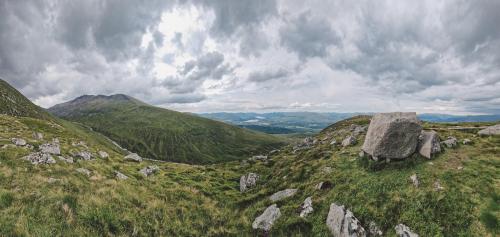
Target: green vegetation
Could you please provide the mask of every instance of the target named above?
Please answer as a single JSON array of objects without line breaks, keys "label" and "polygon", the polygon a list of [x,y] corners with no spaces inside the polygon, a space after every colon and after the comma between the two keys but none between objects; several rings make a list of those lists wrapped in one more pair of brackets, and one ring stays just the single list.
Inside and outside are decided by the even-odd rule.
[{"label": "green vegetation", "polygon": [[107,136],[129,150],[136,152],[144,157],[155,159],[187,163],[211,163],[246,158],[251,155],[271,150],[284,144],[284,139],[261,133],[251,131],[208,119],[188,114],[151,106],[125,95],[115,95],[111,96],[84,96],[67,103],[55,106],[49,109],[53,113],[58,116],[87,125]]},{"label": "green vegetation", "polygon": [[44,119],[54,120],[54,118],[47,112],[43,109],[35,105],[15,89],[6,82],[0,78],[0,112],[3,114],[7,114],[13,116],[20,116],[37,118]]}]

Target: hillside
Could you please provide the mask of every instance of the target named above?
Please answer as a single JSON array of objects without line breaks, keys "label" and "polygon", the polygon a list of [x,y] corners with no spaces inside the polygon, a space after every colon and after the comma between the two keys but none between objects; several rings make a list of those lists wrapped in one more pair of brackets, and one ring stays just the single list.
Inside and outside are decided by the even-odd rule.
[{"label": "hillside", "polygon": [[43,109],[39,107],[34,104],[18,91],[6,82],[0,78],[0,114],[4,114],[13,116],[17,116],[30,117],[44,119],[54,119],[50,114]]},{"label": "hillside", "polygon": [[281,138],[255,132],[220,122],[188,114],[151,106],[125,95],[100,96],[82,96],[72,101],[57,105],[48,110],[59,117],[84,124],[107,136],[129,150],[136,152],[144,157],[161,160],[189,163],[209,163],[241,159],[262,152],[271,150],[284,144]]}]

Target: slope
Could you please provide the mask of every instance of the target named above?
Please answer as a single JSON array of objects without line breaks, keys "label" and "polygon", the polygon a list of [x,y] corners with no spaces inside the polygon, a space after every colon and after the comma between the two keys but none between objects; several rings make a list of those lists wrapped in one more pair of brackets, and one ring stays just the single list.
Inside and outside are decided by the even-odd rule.
[{"label": "slope", "polygon": [[18,91],[10,85],[4,80],[0,79],[0,113],[13,116],[17,116],[30,117],[44,119],[54,119],[50,114],[43,109],[37,106],[25,97]]},{"label": "slope", "polygon": [[131,97],[124,95],[105,96],[99,95],[97,96],[82,96],[72,101],[57,105],[48,110],[56,115],[66,119],[84,124],[109,137],[126,148],[148,158],[188,163],[209,163],[241,159],[253,154],[271,150],[284,144],[281,138],[251,131],[234,126],[189,114],[173,111],[148,105]]}]

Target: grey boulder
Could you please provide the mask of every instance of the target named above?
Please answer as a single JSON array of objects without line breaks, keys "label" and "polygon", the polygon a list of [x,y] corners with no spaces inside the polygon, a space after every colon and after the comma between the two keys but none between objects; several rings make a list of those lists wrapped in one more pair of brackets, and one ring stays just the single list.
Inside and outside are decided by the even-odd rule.
[{"label": "grey boulder", "polygon": [[76,156],[81,159],[84,160],[89,161],[87,160],[91,160],[93,159],[93,155],[90,152],[86,151],[81,151],[77,153],[76,152]]},{"label": "grey boulder", "polygon": [[409,227],[403,224],[399,224],[395,227],[396,235],[399,237],[419,237],[419,235],[415,233],[412,232]]},{"label": "grey boulder", "polygon": [[46,143],[39,146],[40,151],[44,153],[58,155],[62,154],[61,153],[59,143],[55,142],[51,142],[53,143]]},{"label": "grey boulder", "polygon": [[352,145],[356,144],[357,140],[356,139],[353,135],[350,135],[348,136],[343,140],[341,144],[343,147],[352,146]]},{"label": "grey boulder", "polygon": [[495,124],[497,125],[490,126],[486,128],[479,131],[478,134],[481,135],[500,135],[500,124]]},{"label": "grey boulder", "polygon": [[433,155],[437,154],[437,153],[441,152],[440,141],[437,132],[433,131],[422,131],[422,132],[419,138],[419,146],[418,150],[421,155],[429,159],[431,159]]},{"label": "grey boulder", "polygon": [[286,189],[275,193],[269,197],[270,200],[274,202],[276,202],[283,199],[290,197],[296,194],[297,190],[298,189]]},{"label": "grey boulder", "polygon": [[380,158],[393,159],[403,159],[408,157],[416,151],[418,143],[418,139],[421,132],[422,128],[415,112],[394,112],[392,113],[383,113],[375,114],[371,120],[362,149],[367,153],[376,159]]},{"label": "grey boulder", "polygon": [[51,164],[56,163],[56,160],[49,154],[41,152],[34,152],[36,153],[32,153],[22,158],[25,160],[27,160],[36,165],[41,164]]},{"label": "grey boulder", "polygon": [[448,148],[453,148],[457,146],[458,145],[458,141],[457,138],[451,136],[449,137],[448,138],[448,139],[443,141],[442,144],[446,146]]},{"label": "grey boulder", "polygon": [[99,158],[106,159],[110,156],[109,155],[107,152],[103,151],[98,151],[98,155],[101,157]]},{"label": "grey boulder", "polygon": [[115,173],[117,179],[124,180],[128,179],[128,177],[122,173],[118,171],[113,172]]},{"label": "grey boulder", "polygon": [[275,203],[267,208],[266,209],[261,215],[256,218],[252,224],[252,228],[255,229],[260,229],[265,231],[269,231],[274,223],[281,215],[280,209],[279,209]]},{"label": "grey boulder", "polygon": [[139,172],[146,177],[147,177],[159,171],[159,167],[155,165],[151,165],[151,166],[146,167],[140,170]]},{"label": "grey boulder", "polygon": [[312,197],[307,197],[304,201],[300,208],[301,210],[299,216],[303,218],[304,218],[308,215],[313,212]]},{"label": "grey boulder", "polygon": [[330,207],[326,222],[326,224],[332,235],[336,237],[365,237],[366,233],[365,229],[361,226],[360,222],[354,216],[352,212],[345,209],[343,205],[342,206],[332,203]]},{"label": "grey boulder", "polygon": [[26,140],[25,140],[21,138],[12,138],[11,140],[13,144],[15,144],[17,146],[25,146],[27,144]]},{"label": "grey boulder", "polygon": [[124,158],[125,161],[129,161],[140,162],[142,161],[142,156],[141,158],[138,154],[134,153],[131,153],[126,156]]},{"label": "grey boulder", "polygon": [[257,174],[253,173],[249,173],[246,175],[241,176],[240,181],[240,192],[244,192],[248,189],[256,185],[256,183],[259,178],[259,177]]}]

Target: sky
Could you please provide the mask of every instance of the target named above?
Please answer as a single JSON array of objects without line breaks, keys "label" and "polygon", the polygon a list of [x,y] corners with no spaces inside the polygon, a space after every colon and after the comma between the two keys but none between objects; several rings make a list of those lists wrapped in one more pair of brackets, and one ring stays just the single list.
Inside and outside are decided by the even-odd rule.
[{"label": "sky", "polygon": [[420,0],[376,0],[343,1],[331,0],[170,0],[87,0],[83,1],[1,0],[0,5],[0,77],[10,83],[38,105],[47,107],[70,100],[85,94],[126,94],[160,107],[189,112],[262,112],[281,111],[360,112],[414,111],[421,113],[480,114],[500,114],[500,0]]}]

